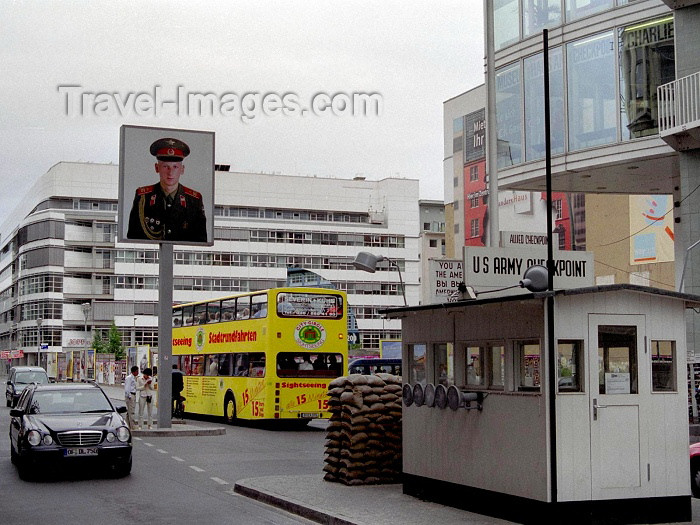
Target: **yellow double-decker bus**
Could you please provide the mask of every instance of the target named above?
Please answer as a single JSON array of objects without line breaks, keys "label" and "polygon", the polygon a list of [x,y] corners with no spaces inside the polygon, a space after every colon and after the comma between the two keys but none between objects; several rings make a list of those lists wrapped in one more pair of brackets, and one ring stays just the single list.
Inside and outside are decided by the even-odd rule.
[{"label": "yellow double-decker bus", "polygon": [[172,348],[174,361],[184,374],[184,392],[186,412],[206,415],[221,416],[230,424],[239,419],[286,419],[307,420],[330,417],[326,393],[329,381],[347,372],[347,298],[344,292],[332,289],[287,287],[247,293],[206,301],[178,305],[173,308]]}]

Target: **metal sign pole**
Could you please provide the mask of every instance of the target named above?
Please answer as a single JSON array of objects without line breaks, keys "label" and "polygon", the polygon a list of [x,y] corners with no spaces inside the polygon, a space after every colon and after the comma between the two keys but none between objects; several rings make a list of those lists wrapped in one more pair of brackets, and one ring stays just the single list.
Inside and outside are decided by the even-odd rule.
[{"label": "metal sign pole", "polygon": [[161,243],[159,259],[159,294],[158,329],[158,428],[171,428],[172,396],[172,315],[173,293],[173,245],[168,243]]}]

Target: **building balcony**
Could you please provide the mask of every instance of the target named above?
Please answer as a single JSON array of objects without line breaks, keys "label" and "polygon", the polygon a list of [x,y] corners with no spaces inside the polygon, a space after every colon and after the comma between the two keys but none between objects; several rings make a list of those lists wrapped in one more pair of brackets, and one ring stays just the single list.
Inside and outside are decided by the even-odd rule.
[{"label": "building balcony", "polygon": [[685,151],[700,148],[700,71],[690,75],[660,86],[657,89],[659,113],[659,137],[661,138],[677,151]]}]

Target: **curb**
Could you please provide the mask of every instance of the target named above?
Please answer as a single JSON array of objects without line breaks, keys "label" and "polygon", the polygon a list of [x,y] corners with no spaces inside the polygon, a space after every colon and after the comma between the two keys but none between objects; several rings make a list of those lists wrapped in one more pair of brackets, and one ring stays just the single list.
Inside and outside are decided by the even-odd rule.
[{"label": "curb", "polygon": [[332,515],[325,511],[289,499],[285,499],[280,496],[244,485],[245,479],[234,485],[233,492],[241,495],[284,510],[291,513],[321,524],[330,525],[362,525],[356,522],[352,522]]},{"label": "curb", "polygon": [[133,436],[140,437],[183,437],[206,436],[210,436],[225,435],[227,430],[223,427],[205,428],[199,427],[194,428],[178,429],[160,429],[132,430],[131,432]]}]

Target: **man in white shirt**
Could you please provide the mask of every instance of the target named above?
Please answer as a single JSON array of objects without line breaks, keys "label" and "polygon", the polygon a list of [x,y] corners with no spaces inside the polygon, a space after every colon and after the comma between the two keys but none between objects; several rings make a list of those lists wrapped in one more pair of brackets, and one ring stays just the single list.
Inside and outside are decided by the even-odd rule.
[{"label": "man in white shirt", "polygon": [[124,384],[125,402],[127,408],[126,419],[127,424],[130,430],[134,430],[135,426],[135,422],[134,418],[136,399],[137,381],[136,379],[139,374],[139,366],[131,366],[131,373],[127,376]]}]

